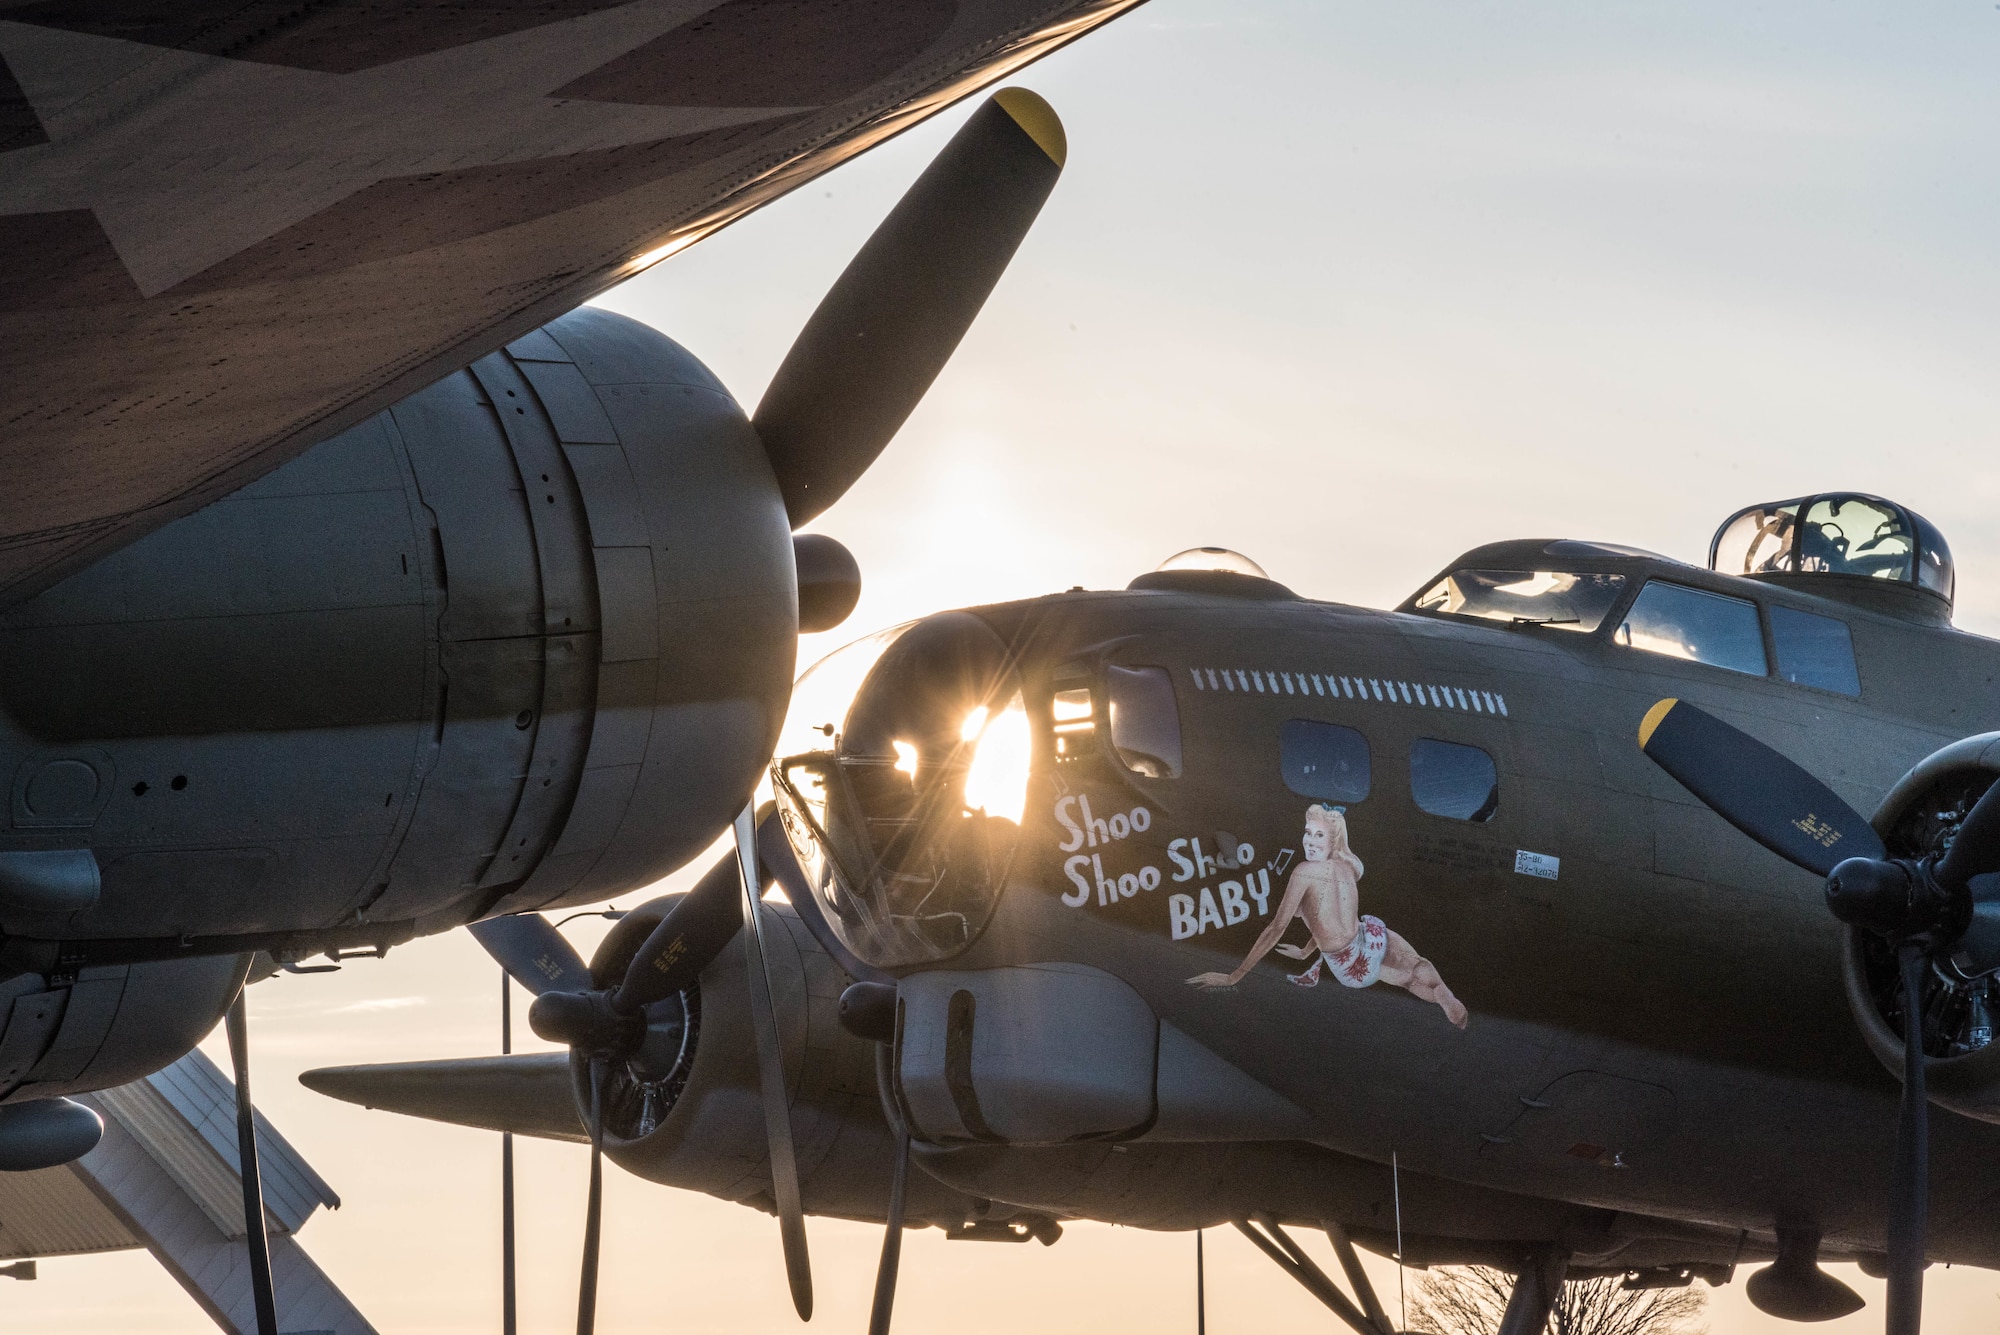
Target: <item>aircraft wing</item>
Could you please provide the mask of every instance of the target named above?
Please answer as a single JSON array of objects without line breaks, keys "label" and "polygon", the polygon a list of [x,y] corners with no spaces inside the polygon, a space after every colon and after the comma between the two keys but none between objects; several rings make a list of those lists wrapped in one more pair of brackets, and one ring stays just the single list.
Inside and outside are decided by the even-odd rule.
[{"label": "aircraft wing", "polygon": [[1137,0],[497,0],[467,5],[366,0],[195,0],[175,5],[34,0],[0,8],[0,455],[0,606],[26,596],[101,554],[252,480],[310,446],[1133,7]]}]

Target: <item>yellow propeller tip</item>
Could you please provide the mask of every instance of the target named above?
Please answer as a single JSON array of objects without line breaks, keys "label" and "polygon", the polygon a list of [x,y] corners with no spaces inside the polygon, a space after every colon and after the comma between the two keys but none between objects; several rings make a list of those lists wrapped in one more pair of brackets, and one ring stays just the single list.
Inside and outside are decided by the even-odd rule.
[{"label": "yellow propeller tip", "polygon": [[1680,702],[1675,698],[1664,698],[1651,707],[1643,717],[1639,730],[1639,743],[1642,749],[1646,747],[1655,731],[1671,710]]},{"label": "yellow propeller tip", "polygon": [[1059,118],[1048,102],[1039,95],[1025,88],[1007,87],[994,94],[993,99],[1058,167],[1065,165],[1067,152],[1066,134]]}]

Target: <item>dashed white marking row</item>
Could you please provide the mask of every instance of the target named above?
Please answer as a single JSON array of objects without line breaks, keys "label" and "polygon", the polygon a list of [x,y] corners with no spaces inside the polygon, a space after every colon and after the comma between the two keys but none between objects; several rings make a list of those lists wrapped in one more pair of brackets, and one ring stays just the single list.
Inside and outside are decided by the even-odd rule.
[{"label": "dashed white marking row", "polygon": [[1197,691],[1303,696],[1391,703],[1508,716],[1507,704],[1501,693],[1464,687],[1388,679],[1256,669],[1191,667],[1187,670]]}]

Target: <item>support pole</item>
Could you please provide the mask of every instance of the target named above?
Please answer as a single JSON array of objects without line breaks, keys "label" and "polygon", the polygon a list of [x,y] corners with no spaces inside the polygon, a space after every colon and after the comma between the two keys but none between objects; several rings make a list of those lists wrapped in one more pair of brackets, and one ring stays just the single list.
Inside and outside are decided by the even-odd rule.
[{"label": "support pole", "polygon": [[[502,1132],[502,1235],[503,1335],[518,1335],[515,1215],[514,1147],[511,1133]],[[511,1054],[511,979],[503,968],[501,972],[501,1050],[503,1055]]]},{"label": "support pole", "polygon": [[1523,1262],[1496,1335],[1543,1335],[1552,1310],[1561,1292],[1568,1263],[1568,1252],[1554,1247],[1545,1247],[1532,1252]]},{"label": "support pole", "polygon": [[1377,1325],[1339,1289],[1269,1214],[1258,1214],[1250,1221],[1232,1221],[1234,1226],[1247,1237],[1270,1259],[1360,1335],[1395,1335],[1385,1324]]},{"label": "support pole", "polygon": [[237,1132],[246,1242],[258,1335],[279,1335],[256,1141],[254,1108],[249,1081],[246,994],[247,983],[238,993],[226,1016],[226,1028],[235,1082]]},{"label": "support pole", "polygon": [[1203,1231],[1199,1227],[1196,1232],[1197,1328],[1197,1335],[1206,1335],[1205,1318],[1205,1264]]},{"label": "support pole", "polygon": [[1393,1330],[1380,1303],[1372,1284],[1361,1265],[1356,1249],[1343,1226],[1336,1221],[1322,1220],[1322,1227],[1332,1244],[1352,1290],[1359,1299],[1366,1316],[1378,1329],[1386,1332]]}]

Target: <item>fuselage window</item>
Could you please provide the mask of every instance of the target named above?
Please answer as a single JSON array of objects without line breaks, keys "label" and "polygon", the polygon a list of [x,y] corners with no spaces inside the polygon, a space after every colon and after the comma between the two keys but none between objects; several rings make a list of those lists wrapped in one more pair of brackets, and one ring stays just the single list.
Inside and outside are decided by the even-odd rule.
[{"label": "fuselage window", "polygon": [[1411,744],[1410,769],[1412,796],[1418,807],[1427,813],[1466,821],[1487,821],[1496,813],[1499,802],[1496,765],[1488,753],[1477,747],[1430,739],[1417,739]]},{"label": "fuselage window", "polygon": [[1368,796],[1371,784],[1371,761],[1367,739],[1355,729],[1335,724],[1296,719],[1286,722],[1281,729],[1281,769],[1287,788],[1299,795],[1339,802],[1359,802]]},{"label": "fuselage window", "polygon": [[1861,693],[1849,626],[1840,620],[1774,605],[1769,609],[1780,678],[1786,681],[1856,697]]},{"label": "fuselage window", "polygon": [[1091,751],[1092,735],[1095,731],[1094,710],[1091,690],[1085,686],[1058,690],[1053,694],[1052,709],[1056,754],[1060,759],[1072,760]]},{"label": "fuselage window", "polygon": [[1172,682],[1165,667],[1126,667],[1111,665],[1105,671],[1112,744],[1121,762],[1133,772],[1148,778],[1177,778],[1182,773],[1182,745],[1180,724]]},{"label": "fuselage window", "polygon": [[1637,649],[1754,675],[1766,675],[1767,665],[1756,604],[1749,601],[1654,579],[1642,589],[1615,633],[1616,643]]}]

